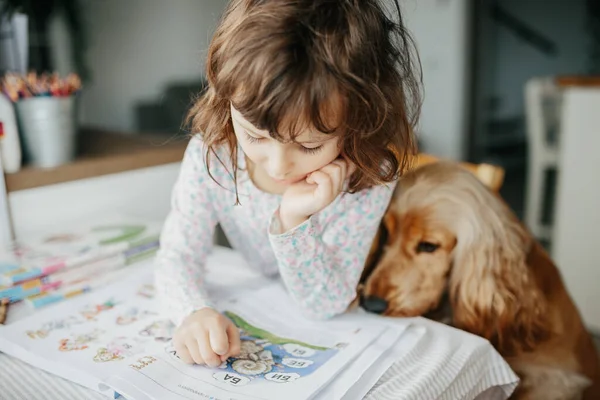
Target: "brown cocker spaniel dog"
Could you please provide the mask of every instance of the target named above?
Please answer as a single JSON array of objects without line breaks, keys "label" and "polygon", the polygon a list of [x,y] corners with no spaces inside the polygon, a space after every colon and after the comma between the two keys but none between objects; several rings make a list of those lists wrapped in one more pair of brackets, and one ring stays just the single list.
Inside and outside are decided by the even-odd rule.
[{"label": "brown cocker spaniel dog", "polygon": [[541,246],[532,237],[500,198],[484,186],[474,175],[453,163],[435,163],[420,168],[404,176],[400,181],[366,265],[359,288],[361,306],[367,310],[389,316],[407,317],[424,315],[488,339],[522,380],[512,397],[518,399],[600,399],[600,363],[591,337],[584,327],[579,312],[566,290],[558,270]]}]

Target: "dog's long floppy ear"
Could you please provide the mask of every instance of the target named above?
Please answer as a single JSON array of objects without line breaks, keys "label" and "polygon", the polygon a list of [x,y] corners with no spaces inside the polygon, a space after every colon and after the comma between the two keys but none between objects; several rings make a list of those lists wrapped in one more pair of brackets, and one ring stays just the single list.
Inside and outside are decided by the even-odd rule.
[{"label": "dog's long floppy ear", "polygon": [[453,308],[454,323],[457,327],[486,338],[494,344],[504,356],[520,349],[531,349],[534,345],[548,336],[550,332],[546,312],[546,301],[535,281],[535,277],[527,264],[527,259],[533,240],[502,201],[488,193],[482,195],[487,201],[480,204],[464,204],[470,209],[465,213],[469,216],[457,223],[457,241],[452,272],[450,278],[450,296]]},{"label": "dog's long floppy ear", "polygon": [[386,212],[383,217],[368,254],[365,264],[359,283],[363,284],[371,274],[379,262],[385,250],[386,245],[397,235],[397,223],[398,217],[396,211],[390,207]]}]

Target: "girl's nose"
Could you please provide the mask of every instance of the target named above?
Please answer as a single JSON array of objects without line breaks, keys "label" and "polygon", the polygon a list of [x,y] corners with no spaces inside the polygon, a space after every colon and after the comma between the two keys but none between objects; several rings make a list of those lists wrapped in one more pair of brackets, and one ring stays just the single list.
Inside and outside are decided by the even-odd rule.
[{"label": "girl's nose", "polygon": [[268,171],[272,178],[284,180],[289,173],[290,173],[291,165],[292,164],[289,156],[283,145],[278,144],[269,156],[269,171]]}]

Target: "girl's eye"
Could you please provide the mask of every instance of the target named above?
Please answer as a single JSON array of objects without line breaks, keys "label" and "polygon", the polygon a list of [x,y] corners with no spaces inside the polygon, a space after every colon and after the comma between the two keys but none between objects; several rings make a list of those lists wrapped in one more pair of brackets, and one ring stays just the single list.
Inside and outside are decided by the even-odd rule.
[{"label": "girl's eye", "polygon": [[312,148],[308,148],[303,146],[300,146],[302,151],[308,154],[315,154],[319,152],[323,147],[321,144],[320,146]]},{"label": "girl's eye", "polygon": [[[250,135],[247,131],[244,131],[245,136],[249,143],[258,143],[263,141],[267,138],[262,137],[258,137]],[[300,149],[304,152],[308,154],[315,154],[319,152],[322,148],[323,147],[322,145],[312,148],[305,147],[301,145],[300,144]]]},{"label": "girl's eye", "polygon": [[246,136],[246,139],[251,143],[256,143],[261,141],[265,138],[256,137],[252,136],[245,131],[244,132]]}]

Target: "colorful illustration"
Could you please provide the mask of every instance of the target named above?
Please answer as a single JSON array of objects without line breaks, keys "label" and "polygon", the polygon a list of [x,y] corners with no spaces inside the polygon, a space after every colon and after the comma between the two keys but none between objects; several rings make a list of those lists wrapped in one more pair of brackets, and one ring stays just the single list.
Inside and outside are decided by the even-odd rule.
[{"label": "colorful illustration", "polygon": [[139,320],[143,319],[149,316],[156,316],[157,313],[145,310],[141,310],[137,307],[130,307],[127,311],[120,315],[116,319],[116,325],[127,325]]},{"label": "colorful illustration", "polygon": [[262,341],[254,340],[242,340],[240,354],[231,364],[231,368],[240,374],[253,376],[256,375],[265,374],[271,371],[275,363],[274,361],[272,351],[264,349]]},{"label": "colorful illustration", "polygon": [[43,243],[70,243],[79,241],[82,239],[82,235],[78,234],[64,233],[66,234],[57,234],[50,236],[45,239]]},{"label": "colorful illustration", "polygon": [[41,339],[46,338],[51,331],[58,330],[67,329],[74,325],[78,325],[84,322],[75,316],[70,316],[65,318],[46,322],[42,325],[40,329],[33,331],[27,331],[26,334],[32,339],[40,338]]},{"label": "colorful illustration", "polygon": [[106,348],[99,348],[96,355],[93,359],[93,361],[98,362],[103,362],[116,361],[125,358],[118,353],[114,353],[110,351]]},{"label": "colorful illustration", "polygon": [[166,342],[170,341],[173,335],[175,327],[171,321],[167,320],[157,320],[139,332],[140,335],[146,337],[153,337],[157,341],[162,342]]},{"label": "colorful illustration", "polygon": [[112,299],[110,299],[99,305],[88,305],[80,311],[81,315],[88,321],[92,320],[96,321],[96,316],[102,312],[109,310],[115,307],[118,304]]},{"label": "colorful illustration", "polygon": [[[224,312],[240,330],[241,346],[240,355],[227,360],[219,366],[219,370],[212,375],[214,379],[236,386],[246,385],[255,379],[263,379],[273,382],[282,383],[291,382],[309,375],[314,372],[345,347],[345,343],[337,344],[331,348],[317,346],[291,339],[280,337],[252,325],[237,315],[231,312]],[[170,344],[164,350],[175,360],[179,359],[176,352]]]},{"label": "colorful illustration", "polygon": [[129,365],[132,368],[136,370],[141,370],[147,366],[157,361],[157,359],[151,356],[143,356],[133,363]]},{"label": "colorful illustration", "polygon": [[95,329],[91,332],[86,334],[73,335],[73,337],[65,339],[61,339],[59,342],[59,350],[64,352],[68,351],[83,350],[88,348],[88,344],[97,340],[98,338],[104,331],[99,329]]},{"label": "colorful illustration", "polygon": [[138,237],[143,234],[146,229],[145,225],[115,225],[113,226],[102,226],[96,227],[91,230],[94,232],[109,232],[114,231],[114,233],[109,233],[109,235],[113,235],[105,238],[100,241],[100,244],[107,245],[125,241],[130,241]]},{"label": "colorful illustration", "polygon": [[155,294],[155,289],[154,285],[150,284],[145,284],[140,286],[137,292],[137,295],[143,297],[150,299],[154,298]]},{"label": "colorful illustration", "polygon": [[138,354],[144,350],[144,347],[134,339],[123,337],[117,337],[110,342],[106,347],[102,347],[98,349],[96,354],[93,359],[96,362],[102,362],[117,361]]}]

